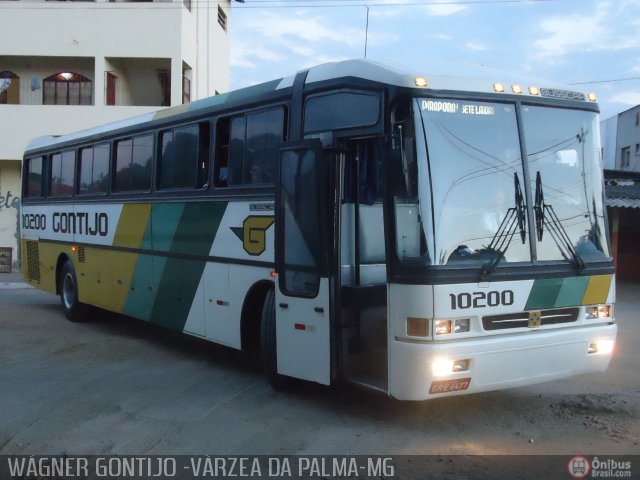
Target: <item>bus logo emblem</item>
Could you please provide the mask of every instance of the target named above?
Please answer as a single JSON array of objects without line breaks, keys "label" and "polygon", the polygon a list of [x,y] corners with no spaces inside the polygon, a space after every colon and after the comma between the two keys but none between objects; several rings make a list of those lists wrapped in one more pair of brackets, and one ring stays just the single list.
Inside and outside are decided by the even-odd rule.
[{"label": "bus logo emblem", "polygon": [[531,328],[537,328],[541,326],[541,312],[540,310],[537,310],[529,312],[528,323],[528,327]]},{"label": "bus logo emblem", "polygon": [[242,227],[230,227],[234,233],[243,243],[243,248],[249,255],[258,256],[262,254],[266,249],[266,232],[274,222],[274,216],[248,216],[244,221]]}]

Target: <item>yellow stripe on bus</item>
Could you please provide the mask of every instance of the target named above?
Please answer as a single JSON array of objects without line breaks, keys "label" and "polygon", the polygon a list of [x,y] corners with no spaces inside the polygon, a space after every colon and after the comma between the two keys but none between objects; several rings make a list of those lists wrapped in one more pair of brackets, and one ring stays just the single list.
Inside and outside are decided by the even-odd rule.
[{"label": "yellow stripe on bus", "polygon": [[590,277],[582,302],[583,305],[589,305],[605,303],[608,296],[612,281],[612,275],[596,275]]},{"label": "yellow stripe on bus", "polygon": [[118,223],[113,242],[114,246],[126,247],[138,249],[141,245],[146,230],[151,210],[151,204],[124,204]]}]

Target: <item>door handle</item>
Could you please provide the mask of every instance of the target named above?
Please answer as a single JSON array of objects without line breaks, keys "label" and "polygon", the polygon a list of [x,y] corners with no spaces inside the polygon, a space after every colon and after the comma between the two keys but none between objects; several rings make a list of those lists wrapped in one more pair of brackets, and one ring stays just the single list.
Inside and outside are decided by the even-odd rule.
[{"label": "door handle", "polygon": [[315,307],[314,310],[317,313],[324,313],[324,308],[320,307]]},{"label": "door handle", "polygon": [[287,303],[279,303],[279,307],[283,309],[287,309],[289,307]]}]

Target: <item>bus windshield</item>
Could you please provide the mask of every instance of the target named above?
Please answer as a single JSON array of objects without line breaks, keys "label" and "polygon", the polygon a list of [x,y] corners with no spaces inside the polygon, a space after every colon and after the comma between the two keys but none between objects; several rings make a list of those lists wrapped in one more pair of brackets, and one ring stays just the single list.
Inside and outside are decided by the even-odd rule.
[{"label": "bus windshield", "polygon": [[[592,112],[522,105],[520,133],[514,103],[506,103],[445,99],[417,99],[415,105],[417,160],[420,215],[429,261],[434,265],[480,266],[528,262],[534,260],[567,261],[582,269],[585,262],[607,259],[609,254],[605,235],[602,178],[599,156],[598,114]],[[522,159],[521,137],[525,141],[526,163]],[[533,225],[536,231],[531,235],[529,225]],[[528,197],[525,179],[529,180]]]}]

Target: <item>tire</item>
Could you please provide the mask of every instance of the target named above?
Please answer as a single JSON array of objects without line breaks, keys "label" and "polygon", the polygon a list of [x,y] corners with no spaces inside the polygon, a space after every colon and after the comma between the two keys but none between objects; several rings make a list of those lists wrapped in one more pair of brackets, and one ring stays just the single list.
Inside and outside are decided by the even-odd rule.
[{"label": "tire", "polygon": [[87,316],[87,306],[79,302],[77,280],[75,270],[71,261],[67,260],[63,266],[60,273],[60,295],[61,305],[68,320],[75,322],[81,322],[86,320]]},{"label": "tire", "polygon": [[261,348],[263,368],[266,376],[271,386],[277,390],[281,390],[291,386],[293,378],[289,377],[277,373],[277,357],[276,334],[275,301],[275,293],[272,288],[267,293],[262,309],[261,326]]}]

